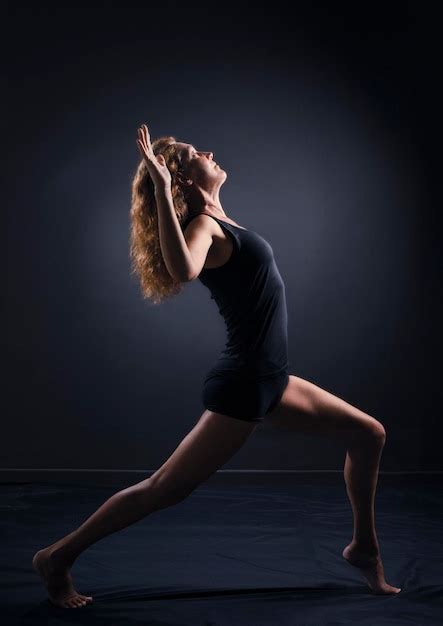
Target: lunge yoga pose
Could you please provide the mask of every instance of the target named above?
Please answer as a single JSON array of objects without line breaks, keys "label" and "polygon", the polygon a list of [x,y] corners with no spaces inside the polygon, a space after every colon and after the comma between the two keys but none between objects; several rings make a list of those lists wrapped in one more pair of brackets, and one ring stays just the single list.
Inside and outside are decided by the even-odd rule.
[{"label": "lunge yoga pose", "polygon": [[371,591],[377,594],[396,594],[401,590],[386,583],[376,531],[374,507],[380,459],[386,438],[385,428],[378,420],[314,384],[289,373],[285,287],[275,262],[271,245],[255,231],[241,227],[225,214],[218,193],[228,174],[213,159],[212,153],[199,150],[191,144],[179,142],[173,137],[162,137],[151,143],[147,125],[138,128],[137,145],[142,158],[132,182],[131,231],[131,255],[134,271],[139,275],[143,296],[157,303],[180,292],[183,283],[198,278],[208,289],[226,323],[228,338],[225,348],[206,375],[201,396],[205,409],[195,425],[163,465],[150,477],[114,494],[74,531],[34,554],[32,565],[44,581],[51,603],[61,607],[71,608],[87,605],[93,598],[76,592],[69,569],[81,553],[95,542],[138,521],[153,512],[179,503],[228,461],[242,446],[260,422],[266,419],[274,426],[294,432],[338,438],[346,450],[344,478],[353,513],[353,538],[341,553],[343,557],[362,572]]}]

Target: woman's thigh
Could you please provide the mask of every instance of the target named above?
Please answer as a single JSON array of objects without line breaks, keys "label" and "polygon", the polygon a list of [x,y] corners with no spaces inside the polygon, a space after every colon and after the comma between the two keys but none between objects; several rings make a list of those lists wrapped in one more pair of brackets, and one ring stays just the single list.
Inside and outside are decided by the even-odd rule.
[{"label": "woman's thigh", "polygon": [[277,427],[300,433],[333,436],[343,439],[343,434],[358,435],[364,432],[383,439],[386,435],[383,425],[378,420],[342,399],[311,382],[294,375],[289,375],[289,381],[277,406],[266,418],[267,422]]},{"label": "woman's thigh", "polygon": [[145,482],[148,488],[157,487],[165,497],[184,497],[213,474],[235,455],[256,428],[257,424],[229,417],[206,409],[194,427],[183,439],[162,466]]}]

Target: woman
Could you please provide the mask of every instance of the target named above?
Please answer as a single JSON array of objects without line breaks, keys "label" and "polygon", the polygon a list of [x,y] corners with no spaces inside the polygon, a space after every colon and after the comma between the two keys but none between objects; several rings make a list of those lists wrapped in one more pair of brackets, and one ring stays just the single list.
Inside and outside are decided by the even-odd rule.
[{"label": "woman", "polygon": [[198,278],[208,288],[227,324],[228,340],[226,347],[206,376],[202,397],[206,409],[197,423],[163,465],[150,477],[113,495],[77,529],[34,555],[33,566],[46,584],[50,601],[57,606],[71,608],[87,605],[93,598],[76,592],[69,570],[77,557],[90,545],[158,510],[180,502],[235,454],[265,417],[275,426],[294,432],[337,437],[346,447],[344,476],[354,518],[353,537],[342,553],[343,557],[363,573],[371,590],[377,594],[397,594],[400,590],[385,581],[375,525],[374,503],[380,459],[386,438],[385,429],[379,421],[314,384],[288,373],[285,289],[269,243],[257,233],[239,226],[225,214],[219,198],[219,191],[228,174],[213,160],[213,153],[196,150],[194,145],[178,142],[172,137],[163,137],[151,143],[146,124],[138,129],[137,144],[142,158],[132,184],[131,229],[131,255],[134,271],[139,275],[143,296],[157,303],[180,292],[183,283]]}]

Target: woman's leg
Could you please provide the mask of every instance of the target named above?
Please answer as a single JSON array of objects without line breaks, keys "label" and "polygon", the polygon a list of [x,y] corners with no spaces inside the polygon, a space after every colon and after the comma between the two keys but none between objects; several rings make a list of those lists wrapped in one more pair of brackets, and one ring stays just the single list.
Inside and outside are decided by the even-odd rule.
[{"label": "woman's leg", "polygon": [[401,590],[390,585],[385,581],[376,532],[374,506],[379,467],[382,452],[386,439],[386,431],[379,421],[343,400],[308,381],[296,376],[290,375],[290,380],[277,407],[265,418],[273,425],[290,431],[313,435],[329,436],[339,439],[347,446],[344,470],[344,477],[348,496],[352,507],[354,519],[353,537],[351,542],[343,551],[342,555],[350,563],[358,567],[367,578],[370,588],[377,593],[396,593]]},{"label": "woman's leg", "polygon": [[43,579],[48,589],[50,600],[55,605],[70,608],[84,605],[92,598],[78,593],[74,589],[69,569],[80,554],[88,547],[99,540],[142,519],[151,513],[178,503],[184,499],[198,486],[225,464],[241,447],[258,424],[233,418],[206,410],[192,430],[188,433],[165,463],[149,478],[116,493],[101,505],[87,520],[71,533],[35,554],[33,560],[33,566]]}]

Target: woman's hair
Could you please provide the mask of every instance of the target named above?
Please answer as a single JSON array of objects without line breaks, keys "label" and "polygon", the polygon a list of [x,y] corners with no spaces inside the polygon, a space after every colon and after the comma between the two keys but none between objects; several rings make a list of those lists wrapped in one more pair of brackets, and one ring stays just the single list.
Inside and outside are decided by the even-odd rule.
[{"label": "woman's hair", "polygon": [[[132,183],[132,197],[130,213],[131,222],[130,231],[130,247],[131,273],[138,275],[143,299],[150,299],[152,303],[159,304],[168,297],[176,295],[182,291],[183,287],[181,283],[174,280],[167,270],[161,251],[158,224],[158,219],[154,184],[144,159],[138,165]],[[175,138],[171,136],[164,136],[152,141],[154,155],[163,154],[166,164],[171,174],[171,188],[174,207],[178,219],[181,225],[189,213],[183,190],[175,179],[175,175],[182,165]]]}]

